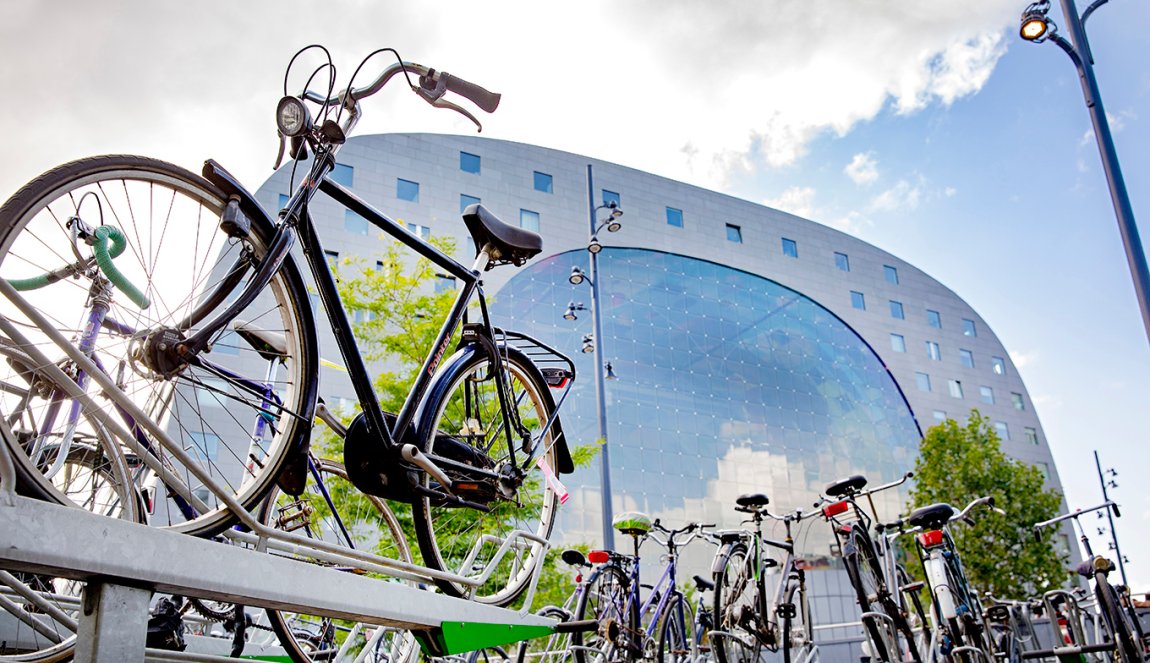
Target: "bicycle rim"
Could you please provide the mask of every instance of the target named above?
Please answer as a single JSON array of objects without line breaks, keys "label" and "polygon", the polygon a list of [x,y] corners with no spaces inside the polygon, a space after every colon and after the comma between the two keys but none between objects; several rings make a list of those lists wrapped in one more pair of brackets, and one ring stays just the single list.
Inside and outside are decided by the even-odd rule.
[{"label": "bicycle rim", "polygon": [[805,663],[813,643],[813,634],[808,599],[806,592],[797,582],[792,582],[787,589],[785,596],[785,602],[794,608],[795,616],[782,618],[782,642],[784,663]]},{"label": "bicycle rim", "polygon": [[753,577],[753,569],[747,548],[742,544],[737,544],[732,549],[722,567],[715,575],[715,588],[713,596],[713,608],[714,630],[731,635],[712,635],[711,642],[717,660],[721,663],[740,663],[757,660],[761,643],[756,633],[760,612],[759,607],[761,583]]},{"label": "bicycle rim", "polygon": [[577,606],[574,620],[595,620],[600,625],[597,631],[572,633],[574,656],[575,663],[602,663],[615,660],[616,653],[621,651],[620,644],[629,626],[627,604],[630,581],[618,566],[602,566],[595,570],[585,587]]},{"label": "bicycle rim", "polygon": [[693,627],[694,621],[691,609],[681,595],[667,604],[661,628],[658,653],[659,659],[662,663],[688,663],[693,660],[694,638]]},{"label": "bicycle rim", "polygon": [[[856,530],[852,530],[849,551],[844,556],[844,561],[850,581],[856,592],[856,598],[862,612],[872,612],[881,594],[882,583],[875,556],[869,538],[862,537]],[[872,654],[880,660],[890,660],[892,634],[883,620],[873,618],[865,620],[867,632],[874,650]]]}]

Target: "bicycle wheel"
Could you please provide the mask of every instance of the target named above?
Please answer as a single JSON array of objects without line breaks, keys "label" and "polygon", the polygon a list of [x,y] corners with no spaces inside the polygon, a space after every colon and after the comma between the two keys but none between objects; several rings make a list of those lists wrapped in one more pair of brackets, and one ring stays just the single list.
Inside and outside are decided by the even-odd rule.
[{"label": "bicycle wheel", "polygon": [[594,632],[576,632],[572,634],[572,646],[575,663],[604,663],[617,660],[626,650],[621,644],[625,639],[625,635],[630,628],[627,610],[630,581],[622,569],[614,565],[606,565],[593,571],[578,602],[574,617],[575,621],[594,620],[600,625]]},{"label": "bicycle wheel", "polygon": [[[488,511],[444,505],[426,497],[413,509],[416,536],[425,566],[470,577],[491,573],[486,581],[477,586],[437,579],[436,584],[449,596],[466,596],[480,602],[506,606],[526,588],[546,552],[545,545],[518,537],[500,557],[500,551],[513,531],[524,531],[545,539],[550,535],[558,505],[558,496],[539,465],[520,466],[528,450],[554,471],[557,466],[556,439],[543,429],[555,407],[543,377],[531,361],[517,351],[509,351],[503,361],[503,376],[497,376],[487,355],[473,347],[459,352],[440,373],[441,382],[431,388],[428,404],[420,418],[419,435],[427,454],[461,461],[469,465],[480,465],[499,476],[498,480],[470,476],[445,467],[451,478],[470,479],[472,488],[463,496],[488,507]],[[512,422],[506,420],[499,392],[500,379],[507,385]],[[438,488],[430,477],[424,476],[425,487]]]},{"label": "bicycle wheel", "polygon": [[[566,663],[572,660],[573,654],[571,647],[572,633],[555,633],[544,639],[540,638],[524,640],[519,643],[516,658],[516,663]],[[552,618],[562,622],[569,621],[572,617],[571,613],[562,608],[554,606],[548,606],[535,613],[542,617]]]},{"label": "bicycle wheel", "polygon": [[906,587],[911,584],[911,578],[903,565],[899,564],[896,568],[898,576],[898,586],[902,588],[906,609],[907,617],[900,620],[905,626],[904,635],[907,641],[912,662],[922,661],[919,645],[927,646],[929,638],[925,636],[928,631],[928,621],[919,590],[907,591]]},{"label": "bicycle wheel", "polygon": [[[400,523],[383,500],[360,493],[350,482],[341,463],[321,459],[312,464],[310,477],[304,493],[296,498],[274,489],[261,511],[261,521],[269,526],[405,562],[412,560]],[[267,610],[270,625],[295,663],[310,663],[314,661],[361,661],[403,663],[415,654],[415,640],[406,630],[381,627],[344,620],[272,610]],[[328,563],[307,559],[329,567]],[[380,582],[391,581],[381,577]]]},{"label": "bicycle wheel", "polygon": [[1095,591],[1104,622],[1111,636],[1115,649],[1115,659],[1124,663],[1140,663],[1144,660],[1141,654],[1141,648],[1134,638],[1131,627],[1123,611],[1119,605],[1118,598],[1113,588],[1109,583],[1105,574],[1099,572],[1095,577]]},{"label": "bicycle wheel", "polygon": [[813,625],[810,620],[809,600],[805,588],[796,578],[789,582],[785,595],[786,614],[781,617],[783,658],[784,663],[805,663],[810,660],[811,651],[814,646],[813,633]]},{"label": "bicycle wheel", "polygon": [[695,652],[694,616],[691,608],[683,596],[679,595],[671,599],[667,604],[660,628],[660,634],[658,646],[658,661],[665,663],[689,663],[693,660]]},{"label": "bicycle wheel", "polygon": [[[293,260],[288,259],[253,302],[233,319],[278,340],[256,352],[229,325],[214,337],[210,350],[191,357],[176,357],[175,345],[228,303],[252,274],[251,263],[265,254],[273,231],[266,219],[252,215],[252,232],[244,239],[229,238],[218,228],[226,197],[207,181],[183,169],[156,160],[130,156],[106,156],[80,160],[53,169],[22,188],[0,208],[0,277],[14,285],[42,322],[0,297],[0,310],[34,347],[72,376],[91,399],[83,414],[90,420],[117,424],[132,440],[116,439],[119,446],[143,448],[152,473],[162,466],[172,473],[171,485],[151,480],[152,523],[189,533],[209,534],[224,530],[233,519],[193,469],[250,508],[270,489],[287,454],[309,430],[317,364],[313,325],[305,287]],[[91,245],[101,225],[113,226],[123,238],[122,253],[111,262],[124,278],[112,284],[104,277]],[[103,389],[49,338],[56,332],[87,356],[117,389]],[[25,466],[44,468],[36,433],[8,444],[17,454],[29,456]],[[158,428],[189,456],[187,464],[180,463],[153,431]],[[10,394],[1,394],[0,415],[11,418],[18,404]],[[25,473],[20,482],[44,486],[52,477]],[[141,309],[125,282],[151,301]],[[136,421],[123,408],[136,406],[147,416]],[[15,376],[14,366],[0,366],[0,380]],[[33,364],[30,370],[41,373],[46,367]]]},{"label": "bicycle wheel", "polygon": [[762,644],[758,635],[762,615],[761,602],[764,594],[761,580],[755,578],[753,563],[744,544],[739,543],[734,545],[722,566],[715,574],[715,587],[713,595],[713,611],[714,629],[711,636],[712,648],[719,663],[739,663],[759,660]]},{"label": "bicycle wheel", "polygon": [[[880,568],[869,537],[856,527],[852,529],[844,553],[844,562],[850,582],[855,590],[861,613],[877,612],[876,608],[882,609],[882,614],[890,615],[890,611],[883,600],[885,591]],[[880,617],[864,619],[864,621],[872,648],[872,656],[882,661],[891,661],[890,655],[898,650],[894,633],[886,620]]]}]

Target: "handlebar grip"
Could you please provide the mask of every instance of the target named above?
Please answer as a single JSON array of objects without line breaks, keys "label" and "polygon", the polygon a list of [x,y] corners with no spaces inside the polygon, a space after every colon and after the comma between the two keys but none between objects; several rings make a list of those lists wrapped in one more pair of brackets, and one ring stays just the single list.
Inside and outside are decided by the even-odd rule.
[{"label": "handlebar grip", "polygon": [[1118,506],[1116,503],[1112,503],[1111,506],[1114,512],[1115,517],[1121,517],[1121,514]]},{"label": "handlebar grip", "polygon": [[1032,530],[1033,535],[1036,541],[1041,541],[1041,532],[1039,527],[1035,526]]},{"label": "handlebar grip", "polygon": [[554,633],[587,632],[594,631],[598,629],[599,624],[598,620],[592,619],[590,620],[568,621],[560,622],[554,626]]},{"label": "handlebar grip", "polygon": [[[93,246],[93,252],[100,270],[107,276],[109,280],[141,309],[147,309],[150,305],[150,301],[142,292],[129,282],[125,276],[113,265],[113,259],[122,253],[126,247],[126,241],[121,232],[112,226],[98,226],[94,232],[96,240]],[[108,243],[110,240],[112,244],[109,249]]]},{"label": "handlebar grip", "polygon": [[501,94],[491,92],[478,85],[444,72],[439,73],[448,91],[453,92],[468,99],[474,103],[481,109],[489,113],[495,112],[501,100]]}]

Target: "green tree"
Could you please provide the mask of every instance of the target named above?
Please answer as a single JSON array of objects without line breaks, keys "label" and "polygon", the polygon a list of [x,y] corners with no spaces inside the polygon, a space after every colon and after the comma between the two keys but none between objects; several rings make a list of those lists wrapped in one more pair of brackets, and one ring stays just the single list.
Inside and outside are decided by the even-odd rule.
[{"label": "green tree", "polygon": [[[1067,581],[1066,561],[1052,546],[1053,530],[1046,530],[1040,540],[1034,537],[1031,525],[1053,517],[1060,511],[1061,495],[1045,488],[1043,474],[1035,467],[1007,457],[1002,451],[999,437],[978,410],[972,410],[965,427],[950,419],[929,429],[922,442],[914,470],[916,483],[910,494],[913,509],[944,501],[960,509],[978,497],[993,496],[997,506],[1006,512],[1005,517],[988,509],[979,509],[971,515],[977,520],[974,525],[958,524],[951,530],[970,581],[980,590],[1005,598],[1019,598],[1063,586]],[[911,563],[912,572],[922,578],[922,569]]]}]

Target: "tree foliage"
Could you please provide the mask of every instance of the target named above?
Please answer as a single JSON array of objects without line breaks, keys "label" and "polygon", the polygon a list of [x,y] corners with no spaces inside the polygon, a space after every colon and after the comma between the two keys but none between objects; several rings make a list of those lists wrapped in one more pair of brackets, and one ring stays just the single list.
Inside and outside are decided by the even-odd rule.
[{"label": "tree foliage", "polygon": [[[975,524],[954,524],[951,530],[970,581],[977,588],[1003,598],[1020,598],[1063,586],[1067,580],[1066,561],[1052,546],[1053,530],[1046,530],[1040,540],[1033,537],[1032,524],[1054,517],[1059,511],[1062,497],[1056,492],[1045,488],[1043,474],[1035,467],[1007,457],[1001,449],[1000,440],[988,421],[976,410],[972,410],[965,427],[950,419],[929,429],[922,442],[914,470],[916,483],[910,494],[913,509],[945,501],[960,510],[975,499],[988,495],[994,497],[997,506],[1006,512],[1005,517],[988,509],[978,509],[973,514]],[[912,572],[921,578],[922,570],[911,563]]]}]

